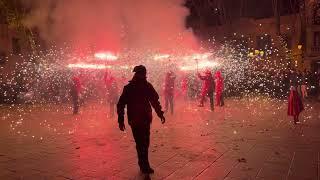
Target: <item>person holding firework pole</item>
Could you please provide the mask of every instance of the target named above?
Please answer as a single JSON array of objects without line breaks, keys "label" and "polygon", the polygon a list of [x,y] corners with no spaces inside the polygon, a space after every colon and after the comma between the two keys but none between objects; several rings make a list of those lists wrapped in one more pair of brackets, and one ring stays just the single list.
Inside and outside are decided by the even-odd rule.
[{"label": "person holding firework pole", "polygon": [[166,73],[164,88],[165,104],[165,112],[167,112],[170,105],[170,111],[172,115],[174,111],[174,89],[175,81],[176,77],[173,71],[170,71]]},{"label": "person holding firework pole", "polygon": [[215,98],[216,106],[223,106],[224,104],[223,94],[224,84],[224,80],[221,74],[221,71],[217,71],[215,74]]},{"label": "person holding firework pole", "polygon": [[288,116],[293,116],[294,120],[294,124],[297,124],[299,121],[299,117],[300,113],[304,110],[304,108],[300,95],[298,94],[296,86],[291,86],[290,91],[290,92],[288,100]]},{"label": "person holding firework pole", "polygon": [[211,111],[214,111],[214,102],[213,97],[215,86],[215,84],[214,79],[210,70],[206,70],[204,76],[199,73],[198,72],[198,77],[203,81],[202,86],[200,101],[199,107],[204,107],[204,102],[207,96],[210,100],[210,105]]},{"label": "person holding firework pole", "polygon": [[118,88],[116,80],[112,75],[110,72],[106,71],[104,79],[106,87],[107,93],[107,100],[109,103],[109,112],[108,117],[113,118],[114,116],[114,115],[116,104],[118,100]]},{"label": "person holding firework pole", "polygon": [[82,85],[81,80],[79,75],[74,75],[71,80],[72,80],[71,85],[71,90],[70,92],[73,104],[73,114],[78,114],[79,112],[80,102],[80,98],[82,89]]},{"label": "person holding firework pole", "polygon": [[121,131],[125,131],[124,118],[124,110],[127,105],[127,110],[128,122],[131,127],[134,139],[136,143],[136,147],[138,158],[138,162],[141,172],[145,174],[150,174],[155,172],[150,166],[148,158],[148,150],[150,142],[150,127],[152,120],[152,110],[151,106],[154,108],[156,113],[161,120],[162,124],[165,123],[165,118],[163,114],[162,108],[159,101],[159,96],[151,84],[147,81],[146,72],[146,68],[142,65],[135,67],[133,71],[135,73],[131,81],[124,88],[117,105],[118,118],[119,128]]}]

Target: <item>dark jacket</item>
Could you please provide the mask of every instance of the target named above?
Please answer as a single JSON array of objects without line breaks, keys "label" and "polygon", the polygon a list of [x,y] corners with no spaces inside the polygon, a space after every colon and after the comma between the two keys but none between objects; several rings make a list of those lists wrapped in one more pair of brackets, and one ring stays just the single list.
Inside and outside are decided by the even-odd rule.
[{"label": "dark jacket", "polygon": [[152,112],[151,105],[155,110],[158,116],[161,117],[163,116],[163,112],[159,100],[159,96],[151,84],[147,82],[146,78],[142,78],[134,77],[129,83],[129,84],[124,87],[122,94],[117,105],[117,111],[119,116],[118,120],[119,124],[124,122],[124,109],[127,105],[127,110],[128,120],[130,125],[137,124],[151,123],[152,119]]}]

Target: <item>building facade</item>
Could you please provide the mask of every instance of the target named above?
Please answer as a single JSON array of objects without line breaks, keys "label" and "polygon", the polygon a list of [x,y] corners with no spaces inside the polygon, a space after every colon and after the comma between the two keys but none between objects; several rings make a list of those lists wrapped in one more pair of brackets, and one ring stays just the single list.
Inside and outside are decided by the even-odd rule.
[{"label": "building facade", "polygon": [[29,48],[28,44],[25,37],[18,31],[14,28],[12,28],[7,24],[5,20],[0,20],[0,75],[4,80],[13,78],[14,74],[13,72],[16,70],[16,65],[20,63],[24,60],[22,57],[22,55],[27,53]]},{"label": "building facade", "polygon": [[[320,0],[305,0],[300,2],[300,9],[293,13],[280,16],[280,29],[281,39],[285,41],[289,53],[292,58],[287,58],[289,64],[291,64],[301,71],[308,70],[316,72],[320,72]],[[247,18],[239,18],[231,22],[220,25],[208,27],[195,33],[205,41],[213,37],[217,40],[221,42],[226,38],[237,38],[235,39],[243,38],[248,40],[248,51],[254,52],[256,50],[261,50],[266,44],[278,49],[283,49],[283,45],[279,38],[277,24],[278,23],[275,17],[261,18],[245,17]],[[279,53],[281,56],[286,56],[286,51]]]},{"label": "building facade", "polygon": [[262,19],[248,18],[242,18],[229,24],[207,28],[205,34],[205,39],[208,39],[214,37],[217,41],[222,42],[226,39],[245,39],[246,43],[247,51],[248,55],[252,54],[256,54],[256,52],[260,52],[264,53],[265,49],[273,50],[272,57],[273,60],[280,59],[283,61],[287,61],[286,63],[290,66],[294,67],[302,71],[305,69],[310,69],[310,64],[305,59],[301,42],[301,36],[303,35],[301,32],[301,22],[299,14],[291,14],[293,15],[281,16],[280,19],[281,24],[280,27],[280,37],[276,27],[277,23],[275,18],[266,18]]},{"label": "building facade", "polygon": [[309,62],[310,66],[313,71],[320,72],[320,2],[315,0],[308,0],[307,3],[309,11],[307,11],[306,26],[306,52],[305,61]]}]

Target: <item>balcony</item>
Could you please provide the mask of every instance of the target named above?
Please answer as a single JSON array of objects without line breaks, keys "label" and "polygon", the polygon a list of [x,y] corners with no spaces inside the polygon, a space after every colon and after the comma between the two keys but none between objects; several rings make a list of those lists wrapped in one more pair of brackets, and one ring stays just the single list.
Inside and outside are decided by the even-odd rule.
[{"label": "balcony", "polygon": [[309,49],[311,50],[309,51],[311,56],[320,56],[320,46],[313,46]]}]

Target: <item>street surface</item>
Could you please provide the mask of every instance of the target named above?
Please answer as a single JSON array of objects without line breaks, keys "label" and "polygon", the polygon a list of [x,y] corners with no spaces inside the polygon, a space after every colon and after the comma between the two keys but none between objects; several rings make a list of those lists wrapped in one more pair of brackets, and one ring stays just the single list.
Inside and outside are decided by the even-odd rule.
[{"label": "street surface", "polygon": [[134,141],[129,127],[126,123],[126,133],[119,131],[116,118],[107,118],[108,107],[103,104],[95,103],[88,103],[83,106],[79,115],[73,115],[69,104],[61,104],[0,106],[0,180],[22,179],[31,180],[64,180],[73,179],[77,180],[108,179],[170,179],[174,180],[183,179],[202,179],[248,180],[252,179],[277,180],[319,180],[320,174],[320,103],[305,100],[305,109],[300,118],[302,124],[294,125],[291,120],[286,114],[286,101],[274,100],[260,98],[242,99],[243,100],[231,99],[226,100],[226,106],[222,108],[217,107],[213,113],[209,111],[209,107],[198,108],[195,102],[178,103],[175,115],[166,115],[168,120],[163,126],[154,114],[151,136],[150,157],[151,164],[156,172],[148,178],[140,173],[138,168]]}]

